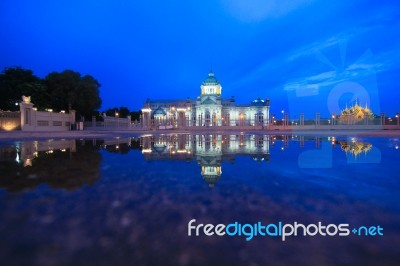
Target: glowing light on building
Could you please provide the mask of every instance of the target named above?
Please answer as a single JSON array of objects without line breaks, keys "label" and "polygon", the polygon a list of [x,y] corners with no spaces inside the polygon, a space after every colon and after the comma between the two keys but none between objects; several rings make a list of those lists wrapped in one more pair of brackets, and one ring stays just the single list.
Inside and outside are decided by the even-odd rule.
[{"label": "glowing light on building", "polygon": [[237,105],[234,98],[226,99],[222,99],[222,87],[212,71],[211,71],[201,84],[201,94],[195,99],[188,99],[166,101],[164,100],[152,100],[148,99],[143,106],[142,126],[146,128],[168,129],[173,128],[200,126],[214,127],[215,126],[266,126],[270,123],[269,114],[269,110],[270,106],[269,101],[258,98],[247,105]]},{"label": "glowing light on building", "polygon": [[340,143],[341,148],[344,152],[352,154],[356,159],[361,153],[367,154],[372,148],[372,144],[369,143],[359,142],[354,138],[352,138],[352,140],[350,143],[346,141],[338,141],[339,145]]},{"label": "glowing light on building", "polygon": [[338,117],[332,116],[333,119],[337,118],[337,119],[343,123],[350,124],[351,124],[368,119],[373,119],[374,115],[372,111],[371,111],[366,104],[365,107],[362,107],[356,100],[356,103],[352,106],[350,108],[346,107],[345,109],[341,111],[341,113]]}]

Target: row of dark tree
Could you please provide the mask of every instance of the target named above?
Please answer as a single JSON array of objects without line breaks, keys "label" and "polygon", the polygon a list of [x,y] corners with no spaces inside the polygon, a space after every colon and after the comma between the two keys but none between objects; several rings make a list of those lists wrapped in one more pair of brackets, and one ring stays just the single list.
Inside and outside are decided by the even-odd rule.
[{"label": "row of dark tree", "polygon": [[21,95],[31,96],[31,100],[39,110],[50,108],[56,111],[67,110],[72,109],[76,110],[78,115],[86,117],[90,117],[100,107],[102,102],[99,93],[100,84],[96,79],[89,75],[82,75],[76,71],[68,70],[61,72],[51,72],[43,79],[35,76],[31,70],[16,67],[14,68],[5,68],[0,75],[0,109],[5,110],[15,111],[19,109],[18,103],[21,99]]},{"label": "row of dark tree", "polygon": [[122,107],[116,107],[108,109],[104,112],[107,116],[117,116],[122,118],[126,118],[127,116],[131,116],[131,120],[134,121],[136,120],[139,121],[141,113],[141,111],[131,111],[126,107],[120,106]]},{"label": "row of dark tree", "polygon": [[[98,112],[102,102],[99,93],[100,84],[95,78],[90,75],[82,75],[78,72],[71,70],[66,70],[62,72],[51,72],[43,79],[36,76],[31,70],[18,67],[6,68],[0,74],[0,110],[4,110],[15,111],[19,110],[18,102],[20,102],[22,95],[31,96],[31,100],[39,110],[44,110],[48,108],[58,111],[64,110],[67,111],[71,109],[76,110],[78,117],[84,117],[89,120],[93,115],[100,117],[100,112]],[[141,112],[131,112],[127,107],[121,107],[117,108],[112,108],[105,111],[108,116],[115,116],[117,113],[119,117],[126,117],[131,114],[132,120],[138,120]]]}]

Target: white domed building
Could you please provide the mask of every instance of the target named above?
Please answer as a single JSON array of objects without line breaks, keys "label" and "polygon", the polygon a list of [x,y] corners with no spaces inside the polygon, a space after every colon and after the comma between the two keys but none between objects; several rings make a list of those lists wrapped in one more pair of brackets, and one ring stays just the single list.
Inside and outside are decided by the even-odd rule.
[{"label": "white domed building", "polygon": [[264,100],[259,98],[246,105],[240,105],[236,103],[234,98],[222,99],[222,86],[211,70],[201,85],[201,94],[194,100],[190,99],[182,100],[155,100],[147,99],[142,110],[142,124],[144,128],[167,128],[202,127],[257,127],[261,127],[269,125],[270,120],[269,115],[270,104],[268,99]]}]

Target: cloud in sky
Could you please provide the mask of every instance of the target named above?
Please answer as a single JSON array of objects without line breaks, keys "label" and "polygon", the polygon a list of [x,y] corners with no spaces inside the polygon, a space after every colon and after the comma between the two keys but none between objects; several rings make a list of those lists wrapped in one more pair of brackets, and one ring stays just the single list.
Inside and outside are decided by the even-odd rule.
[{"label": "cloud in sky", "polygon": [[340,56],[342,61],[340,66],[333,64],[321,51],[315,50],[315,58],[332,70],[312,73],[306,76],[302,76],[292,80],[287,81],[283,86],[285,90],[296,90],[311,86],[320,88],[332,86],[338,83],[356,79],[362,79],[372,74],[375,75],[388,70],[396,68],[399,66],[399,62],[400,56],[398,50],[393,50],[382,52],[378,54],[373,54],[371,50],[366,51],[355,61],[346,65],[345,62],[345,52],[346,48],[342,47]]},{"label": "cloud in sky", "polygon": [[294,0],[290,1],[270,0],[222,0],[223,4],[232,15],[238,19],[243,21],[250,22],[260,21],[269,18],[277,18],[285,15],[304,5],[308,4],[314,0]]},{"label": "cloud in sky", "polygon": [[[270,87],[270,90],[279,90],[282,88],[287,91],[292,90],[297,90],[300,95],[317,94],[320,88],[331,86],[344,81],[359,79],[371,75],[371,73],[376,74],[398,68],[400,65],[400,52],[398,47],[382,49],[378,52],[374,53],[369,49],[357,52],[363,52],[359,57],[354,59],[348,58],[347,50],[358,43],[362,41],[364,35],[373,36],[373,32],[384,27],[385,25],[369,23],[372,21],[366,21],[371,25],[367,26],[349,28],[337,34],[307,44],[290,50],[284,50],[280,53],[275,55],[251,70],[239,80],[239,84],[244,84],[253,82],[256,80],[262,80],[266,77],[270,78],[270,75],[278,69],[296,65],[298,69],[292,69],[286,73],[288,78],[276,87]],[[331,54],[334,50],[338,60],[331,60],[325,53]],[[350,55],[354,58],[354,52]]]}]

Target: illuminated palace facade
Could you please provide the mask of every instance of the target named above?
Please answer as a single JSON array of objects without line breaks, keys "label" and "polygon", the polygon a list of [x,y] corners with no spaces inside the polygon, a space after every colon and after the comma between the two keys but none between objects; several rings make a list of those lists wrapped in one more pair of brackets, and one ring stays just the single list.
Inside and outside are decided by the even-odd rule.
[{"label": "illuminated palace facade", "polygon": [[222,87],[212,71],[211,70],[200,86],[201,90],[201,94],[194,100],[190,99],[182,100],[153,100],[147,99],[142,110],[142,125],[146,128],[176,128],[196,126],[204,126],[208,127],[223,126],[258,126],[260,127],[269,125],[269,115],[270,105],[268,99],[264,100],[259,98],[246,105],[242,105],[236,104],[234,97],[227,99],[222,99]]}]

